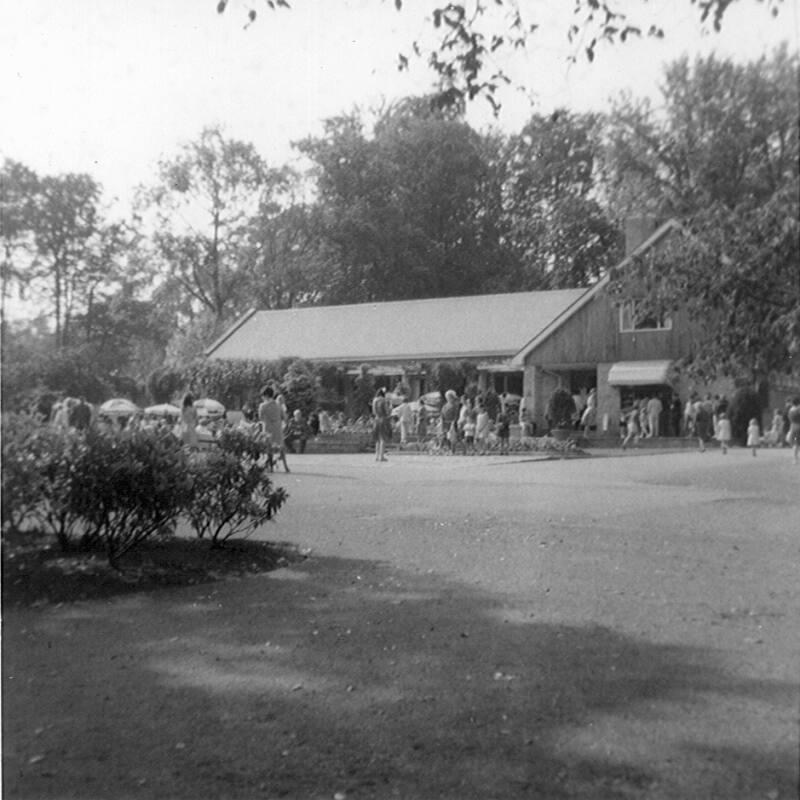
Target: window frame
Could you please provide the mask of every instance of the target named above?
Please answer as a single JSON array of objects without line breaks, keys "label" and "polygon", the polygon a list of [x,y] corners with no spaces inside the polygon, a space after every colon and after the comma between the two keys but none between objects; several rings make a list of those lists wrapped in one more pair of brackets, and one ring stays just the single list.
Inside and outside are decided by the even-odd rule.
[{"label": "window frame", "polygon": [[[628,301],[621,304],[619,308],[619,333],[626,333],[655,332],[672,330],[673,324],[672,315],[668,312],[662,312],[660,316],[660,323],[655,326],[646,326],[638,327],[635,321],[635,307],[636,305],[634,301]],[[629,325],[626,328],[626,317]]]}]

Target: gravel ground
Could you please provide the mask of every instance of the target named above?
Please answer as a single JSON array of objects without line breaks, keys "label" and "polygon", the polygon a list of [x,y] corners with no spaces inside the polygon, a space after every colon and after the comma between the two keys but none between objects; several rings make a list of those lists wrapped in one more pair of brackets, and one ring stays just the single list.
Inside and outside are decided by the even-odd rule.
[{"label": "gravel ground", "polygon": [[522,456],[473,458],[402,455],[378,465],[370,455],[296,456],[290,474],[274,476],[291,493],[288,505],[258,538],[311,549],[310,557],[269,571],[187,586],[151,588],[79,601],[5,607],[3,622],[3,779],[6,798],[453,798],[553,798],[778,800],[798,797],[800,473],[787,451],[732,450],[727,456],[711,451],[545,460]]}]

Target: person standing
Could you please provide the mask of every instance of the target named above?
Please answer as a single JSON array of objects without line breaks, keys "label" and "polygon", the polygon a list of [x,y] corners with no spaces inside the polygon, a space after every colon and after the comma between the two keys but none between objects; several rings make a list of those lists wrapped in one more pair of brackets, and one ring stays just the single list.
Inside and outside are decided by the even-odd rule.
[{"label": "person standing", "polygon": [[380,387],[377,391],[372,403],[373,425],[373,437],[375,444],[375,460],[383,462],[388,460],[385,454],[385,450],[386,444],[391,438],[390,403],[386,397],[386,391],[384,387]]},{"label": "person standing", "polygon": [[595,424],[597,408],[597,400],[596,389],[592,388],[589,392],[586,401],[586,406],[582,414],[580,422],[584,432],[584,436],[588,438],[591,427]]},{"label": "person standing", "polygon": [[698,442],[699,452],[705,452],[705,442],[710,438],[712,431],[712,410],[711,405],[699,399],[694,403],[694,432]]},{"label": "person standing", "polygon": [[270,386],[265,386],[261,393],[262,401],[258,409],[258,418],[264,433],[270,437],[272,451],[276,452],[283,465],[285,472],[290,472],[286,459],[286,453],[284,441],[284,433],[285,413],[282,406],[276,401],[274,389]]},{"label": "person standing", "polygon": [[287,425],[284,440],[293,454],[297,453],[304,454],[306,445],[309,434],[309,429],[303,417],[300,409],[296,409],[293,414]]},{"label": "person standing", "polygon": [[197,431],[198,419],[192,394],[185,394],[182,402],[181,415],[179,426],[180,437],[184,445],[192,449],[197,449],[198,445]]},{"label": "person standing", "polygon": [[787,415],[789,423],[789,431],[787,435],[787,440],[793,450],[793,460],[795,464],[800,463],[800,397],[795,397],[792,401],[792,403],[788,410]]},{"label": "person standing", "polygon": [[781,409],[775,408],[773,416],[771,426],[768,438],[770,446],[775,447],[781,447],[784,439],[784,418]]},{"label": "person standing", "polygon": [[411,433],[413,424],[413,411],[409,402],[404,399],[402,403],[395,409],[398,419],[398,423],[400,435],[400,441],[401,445],[406,445],[409,433]]},{"label": "person standing", "polygon": [[[722,454],[726,454],[732,438],[732,432],[731,423],[725,412],[720,412],[717,422],[717,431],[716,436],[720,443]],[[749,429],[748,431],[748,440],[749,438]]]},{"label": "person standing", "polygon": [[445,402],[441,411],[441,417],[443,444],[454,453],[453,439],[457,439],[457,424],[459,412],[458,398],[455,391],[448,389],[445,393]]},{"label": "person standing", "polygon": [[505,412],[501,412],[498,416],[496,426],[497,424],[497,434],[499,441],[501,455],[509,455],[510,424],[509,415]]},{"label": "person standing", "polygon": [[487,454],[490,429],[490,420],[488,411],[483,404],[479,404],[476,419],[475,439],[478,449],[478,454],[483,455]]},{"label": "person standing", "polygon": [[82,395],[71,409],[69,417],[69,426],[80,431],[86,430],[90,426],[91,420],[91,408]]},{"label": "person standing", "polygon": [[757,455],[757,449],[760,443],[760,429],[758,421],[756,418],[752,418],[749,423],[747,431],[747,446],[752,448],[752,454],[755,458]]},{"label": "person standing", "polygon": [[660,437],[660,425],[661,415],[663,411],[663,405],[660,399],[657,395],[653,395],[648,401],[647,406],[649,429],[648,437]]}]

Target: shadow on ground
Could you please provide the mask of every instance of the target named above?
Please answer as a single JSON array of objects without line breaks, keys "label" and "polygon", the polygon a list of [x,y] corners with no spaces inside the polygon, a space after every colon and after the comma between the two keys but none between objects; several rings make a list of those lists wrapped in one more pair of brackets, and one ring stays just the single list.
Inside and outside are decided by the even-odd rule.
[{"label": "shadow on ground", "polygon": [[38,610],[16,610],[5,619],[4,797],[13,798],[334,798],[530,798],[723,798],[727,800],[790,797],[796,789],[795,766],[789,741],[785,751],[751,746],[747,732],[725,729],[726,707],[792,708],[794,687],[774,682],[747,680],[724,673],[706,649],[658,645],[625,636],[604,627],[552,625],[537,619],[536,610],[433,575],[412,574],[370,562],[312,558],[305,563],[254,578]]}]

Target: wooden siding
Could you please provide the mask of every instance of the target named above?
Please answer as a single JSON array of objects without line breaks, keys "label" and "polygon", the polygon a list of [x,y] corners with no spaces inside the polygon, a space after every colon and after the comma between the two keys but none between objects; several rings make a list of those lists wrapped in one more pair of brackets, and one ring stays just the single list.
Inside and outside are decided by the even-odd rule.
[{"label": "wooden siding", "polygon": [[594,364],[599,362],[616,360],[616,346],[617,326],[614,311],[605,292],[601,292],[557,329],[538,347],[527,356],[526,363],[547,365]]},{"label": "wooden siding", "polygon": [[686,356],[691,350],[692,339],[685,313],[676,313],[671,330],[619,332],[619,311],[606,292],[601,292],[585,306],[578,311],[531,353],[526,357],[526,364],[533,365],[564,367],[607,362],[668,359],[673,360]]}]

